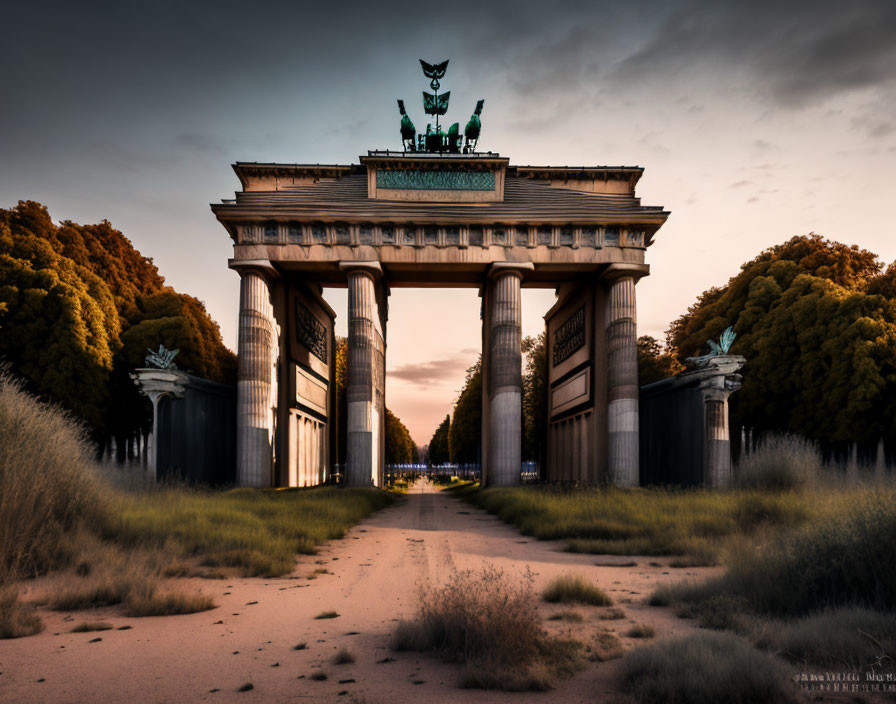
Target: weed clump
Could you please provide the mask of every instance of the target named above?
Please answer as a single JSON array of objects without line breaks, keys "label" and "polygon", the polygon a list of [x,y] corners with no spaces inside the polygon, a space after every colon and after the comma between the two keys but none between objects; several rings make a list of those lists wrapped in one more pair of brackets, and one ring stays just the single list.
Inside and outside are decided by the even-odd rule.
[{"label": "weed clump", "polygon": [[611,606],[613,602],[605,592],[579,575],[562,575],[552,580],[543,592],[543,599],[550,603],[579,603],[596,606]]},{"label": "weed clump", "polygon": [[448,659],[465,665],[460,686],[511,691],[544,690],[552,687],[558,678],[568,676],[581,664],[582,644],[548,637],[541,626],[532,585],[532,576],[527,572],[521,581],[512,581],[499,569],[487,564],[481,571],[455,571],[442,588],[431,590],[420,589],[420,604],[416,620],[400,622],[393,635],[392,646],[395,650],[436,651]]},{"label": "weed clump", "polygon": [[0,639],[16,638],[33,635],[43,630],[43,624],[33,605],[19,600],[18,591],[13,584],[4,586],[0,582]]},{"label": "weed clump", "polygon": [[778,654],[792,663],[802,665],[808,664],[820,668],[845,668],[852,671],[873,671],[876,667],[892,673],[896,664],[892,661],[896,653],[896,615],[857,608],[845,608],[836,610],[828,610],[795,620],[776,620],[762,624],[756,639],[758,647]]},{"label": "weed clump", "polygon": [[62,410],[39,401],[25,392],[20,383],[0,369],[0,509],[0,582],[11,581],[16,577],[38,574],[66,564],[71,556],[62,549],[64,536],[82,523],[94,530],[101,530],[108,518],[106,499],[91,474],[91,450],[84,429]]},{"label": "weed clump", "polygon": [[624,650],[621,642],[615,634],[606,630],[600,630],[595,635],[591,643],[587,648],[589,660],[593,662],[604,662],[622,657]]},{"label": "weed clump", "polygon": [[660,588],[650,598],[650,604],[659,605],[678,602],[699,605],[721,597],[737,602],[741,609],[767,616],[800,617],[826,609],[844,607],[863,607],[884,612],[896,610],[896,562],[892,558],[892,545],[896,543],[896,505],[882,496],[858,503],[848,515],[836,517],[744,555],[730,566],[724,575],[702,583]]},{"label": "weed clump", "polygon": [[71,633],[90,632],[112,630],[113,628],[112,624],[104,622],[83,622],[71,629]]},{"label": "weed clump", "polygon": [[729,704],[751,704],[758,701],[767,704],[792,704],[798,700],[791,684],[787,667],[779,660],[754,648],[747,642],[737,636],[721,633],[705,632],[633,650],[626,657],[623,664],[623,678],[625,689],[639,702],[646,704],[673,702],[681,704],[705,704],[711,702],[725,702]]},{"label": "weed clump", "polygon": [[754,451],[742,457],[735,468],[734,475],[736,485],[741,488],[771,491],[785,491],[803,488],[816,481],[821,477],[823,466],[822,455],[816,443],[798,436],[783,434],[774,434],[764,439]]},{"label": "weed clump", "polygon": [[636,625],[627,630],[624,634],[625,636],[630,638],[649,639],[655,637],[656,631],[652,625],[646,624],[636,624]]}]

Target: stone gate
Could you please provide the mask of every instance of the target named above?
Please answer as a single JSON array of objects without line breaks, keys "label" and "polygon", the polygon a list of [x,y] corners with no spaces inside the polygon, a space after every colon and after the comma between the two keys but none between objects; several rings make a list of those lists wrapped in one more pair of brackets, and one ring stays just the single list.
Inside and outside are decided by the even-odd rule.
[{"label": "stone gate", "polygon": [[321,296],[324,287],[348,287],[348,411],[346,481],[352,485],[379,485],[383,482],[388,298],[393,287],[477,287],[482,298],[483,388],[483,481],[493,486],[519,483],[521,444],[521,287],[554,287],[559,299],[547,314],[549,386],[548,478],[633,485],[638,483],[638,393],[636,351],[636,282],[649,272],[644,253],[669,214],[660,207],[643,206],[634,193],[642,168],[600,166],[568,167],[510,165],[508,158],[489,152],[370,151],[356,165],[311,165],[239,162],[233,166],[242,188],[234,198],[211,207],[235,243],[230,266],[241,275],[238,350],[239,361],[237,437],[239,483],[248,486],[309,486],[327,480],[335,449],[334,313]]}]

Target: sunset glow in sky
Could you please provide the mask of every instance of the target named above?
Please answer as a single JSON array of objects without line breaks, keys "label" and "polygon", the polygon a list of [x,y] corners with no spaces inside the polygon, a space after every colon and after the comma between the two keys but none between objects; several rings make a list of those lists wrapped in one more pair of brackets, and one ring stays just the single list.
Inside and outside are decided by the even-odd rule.
[{"label": "sunset glow in sky", "polygon": [[[653,273],[639,284],[639,333],[657,336],[709,286],[722,284],[761,249],[811,231],[874,251],[887,263],[896,259],[896,231],[890,211],[896,182],[896,2],[667,1],[663,2],[312,3],[17,3],[3,12],[6,29],[0,48],[3,106],[0,110],[0,208],[25,198],[44,202],[54,218],[88,223],[107,218],[157,265],[169,284],[204,301],[232,349],[236,343],[238,276],[226,268],[233,244],[208,207],[240,187],[229,165],[235,161],[351,163],[372,148],[400,148],[396,98],[403,98],[419,130],[426,128],[418,96],[427,86],[416,60],[451,60],[442,87],[452,93],[448,120],[464,123],[479,98],[485,99],[481,148],[499,152],[514,164],[638,165],[647,169],[637,189],[644,205],[664,205],[672,214],[646,255]],[[388,336],[387,403],[423,445],[449,409],[480,346],[479,300],[475,290],[392,290]],[[525,290],[523,334],[538,334],[554,293]],[[344,290],[326,293],[338,314],[338,334],[346,334]]]}]

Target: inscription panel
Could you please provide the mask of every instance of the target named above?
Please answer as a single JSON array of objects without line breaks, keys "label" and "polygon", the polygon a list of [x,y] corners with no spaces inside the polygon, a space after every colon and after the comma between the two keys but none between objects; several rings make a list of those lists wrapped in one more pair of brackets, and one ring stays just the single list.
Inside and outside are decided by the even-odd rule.
[{"label": "inscription panel", "polygon": [[552,366],[557,366],[584,347],[586,338],[585,329],[585,306],[583,305],[565,322],[555,331],[552,348]]},{"label": "inscription panel", "polygon": [[495,174],[491,172],[477,172],[421,170],[376,170],[376,184],[378,189],[415,190],[453,190],[494,191],[496,187]]},{"label": "inscription panel", "polygon": [[560,384],[551,391],[551,412],[552,416],[590,401],[590,368],[586,368],[576,375]]},{"label": "inscription panel", "polygon": [[327,415],[327,388],[324,383],[312,376],[296,365],[296,398],[297,402],[302,403],[323,415]]}]

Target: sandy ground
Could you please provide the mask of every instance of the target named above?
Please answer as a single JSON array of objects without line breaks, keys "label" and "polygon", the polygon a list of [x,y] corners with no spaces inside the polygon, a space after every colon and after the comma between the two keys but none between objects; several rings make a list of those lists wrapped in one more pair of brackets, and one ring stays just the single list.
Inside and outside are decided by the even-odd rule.
[{"label": "sandy ground", "polygon": [[[634,623],[652,623],[659,638],[692,628],[668,610],[645,606],[643,600],[657,584],[708,574],[704,569],[668,569],[668,559],[603,557],[562,553],[562,543],[531,540],[492,517],[420,481],[403,500],[353,527],[344,540],[324,544],[316,556],[303,556],[292,577],[273,579],[186,580],[214,596],[219,608],[198,614],[149,618],[127,618],[114,608],[69,614],[42,611],[46,630],[33,637],[0,641],[0,699],[1,703],[164,702],[364,702],[370,704],[408,702],[496,702],[505,701],[570,702],[623,701],[617,692],[619,660],[592,664],[552,692],[518,694],[457,689],[458,668],[427,655],[389,652],[388,641],[397,619],[413,616],[417,605],[417,585],[438,583],[454,569],[478,568],[485,560],[513,574],[532,569],[537,591],[558,574],[579,573],[599,583],[626,612],[626,620],[598,621],[596,608],[576,607],[586,622],[567,626],[545,621],[548,628],[588,641],[601,627],[623,632]],[[110,622],[117,630],[88,633],[67,632],[84,620]],[[357,658],[353,664],[332,665],[332,657],[344,646]],[[314,616],[325,610],[337,610],[339,618],[315,621]],[[541,604],[543,617],[569,607]],[[24,598],[39,596],[41,584],[29,585]],[[323,566],[330,572],[310,581],[304,577]],[[594,563],[633,562],[636,567],[599,566]],[[626,649],[644,642],[622,637]],[[311,680],[312,673],[325,672],[327,680]],[[247,682],[253,685],[252,691],[236,691]],[[302,641],[308,645],[303,651],[293,648]]]}]

